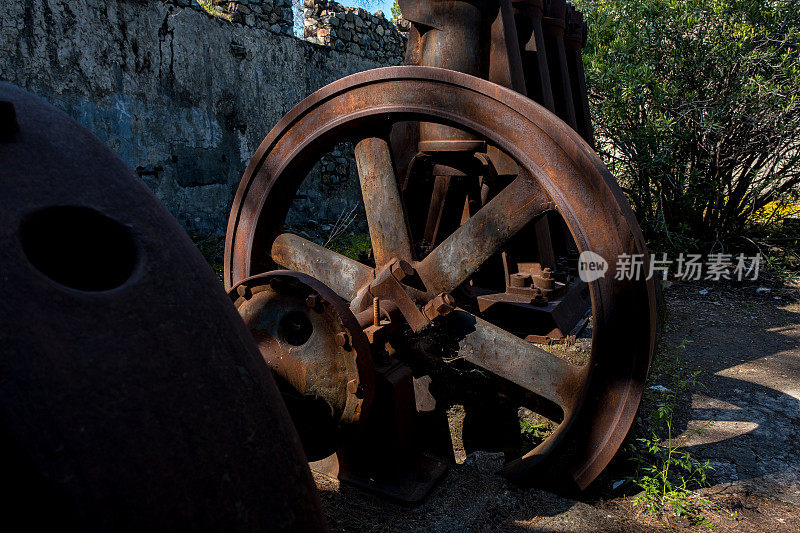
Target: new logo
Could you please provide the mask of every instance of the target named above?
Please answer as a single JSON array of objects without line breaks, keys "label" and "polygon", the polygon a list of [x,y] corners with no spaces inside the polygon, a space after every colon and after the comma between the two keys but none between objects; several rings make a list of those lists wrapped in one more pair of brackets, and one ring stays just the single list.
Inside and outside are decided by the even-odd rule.
[{"label": "new logo", "polygon": [[585,251],[580,254],[578,266],[579,276],[582,281],[589,283],[598,280],[604,276],[608,269],[608,264],[606,260],[598,254],[591,251]]}]

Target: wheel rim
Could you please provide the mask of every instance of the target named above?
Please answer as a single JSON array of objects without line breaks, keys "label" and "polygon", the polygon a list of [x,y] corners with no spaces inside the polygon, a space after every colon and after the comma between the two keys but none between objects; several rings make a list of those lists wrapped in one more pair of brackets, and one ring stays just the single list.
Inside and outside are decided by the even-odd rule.
[{"label": "wheel rim", "polygon": [[[647,254],[644,240],[633,214],[614,179],[590,147],[574,131],[545,109],[523,96],[486,81],[449,70],[421,67],[390,67],[357,74],[337,81],[310,96],[284,117],[266,137],[249,164],[235,197],[228,228],[225,253],[225,288],[270,268],[269,253],[288,211],[290,199],[323,149],[348,136],[366,137],[365,130],[384,137],[390,124],[401,121],[437,122],[462,128],[485,138],[507,153],[529,174],[528,179],[544,190],[562,215],[580,251],[590,250],[606,258],[613,273],[620,254]],[[508,464],[504,472],[512,477],[530,476],[542,463],[541,458],[553,459],[570,450],[566,458],[573,481],[582,489],[592,481],[611,459],[627,433],[639,402],[653,346],[655,326],[653,281],[622,279],[608,276],[589,283],[594,323],[591,358],[581,371],[581,383],[572,389],[573,400],[559,429],[530,454]],[[448,286],[455,275],[423,261],[416,265],[432,285]],[[358,283],[357,274],[327,271],[320,276],[345,278],[346,282]]]}]

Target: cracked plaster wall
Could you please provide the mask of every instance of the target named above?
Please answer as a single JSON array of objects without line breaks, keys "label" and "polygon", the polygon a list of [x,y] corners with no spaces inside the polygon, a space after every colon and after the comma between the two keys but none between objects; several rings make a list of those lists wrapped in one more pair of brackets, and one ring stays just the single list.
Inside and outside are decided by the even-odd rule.
[{"label": "cracked plaster wall", "polygon": [[[252,26],[216,19],[197,9],[159,1],[137,0],[15,0],[4,4],[5,15],[0,19],[0,78],[38,94],[82,123],[123,158],[133,168],[189,231],[223,234],[234,192],[248,161],[265,135],[288,110],[313,91],[343,76],[383,65],[367,58],[316,45],[271,29],[270,21]],[[322,221],[335,219],[350,203],[358,180],[352,176],[335,183],[310,180],[296,216],[310,216]]]}]

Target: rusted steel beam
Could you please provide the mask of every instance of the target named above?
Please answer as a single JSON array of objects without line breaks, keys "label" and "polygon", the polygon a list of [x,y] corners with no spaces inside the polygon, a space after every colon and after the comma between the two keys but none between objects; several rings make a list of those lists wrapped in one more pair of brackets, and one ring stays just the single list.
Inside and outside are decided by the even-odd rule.
[{"label": "rusted steel beam", "polygon": [[570,5],[567,10],[565,36],[564,40],[573,99],[576,118],[577,130],[590,145],[594,146],[594,137],[589,105],[582,54],[582,49],[586,45],[587,29],[582,13]]},{"label": "rusted steel beam", "polygon": [[441,243],[415,267],[429,295],[452,291],[462,283],[493,255],[499,251],[506,242],[536,216],[554,208],[552,200],[536,180],[527,174],[522,174],[506,187],[485,206]]},{"label": "rusted steel beam", "polygon": [[448,333],[459,339],[457,355],[499,376],[541,396],[557,404],[569,415],[577,409],[582,398],[581,379],[586,369],[572,364],[462,309],[457,309],[451,313],[448,323]]},{"label": "rusted steel beam", "polygon": [[522,62],[528,96],[545,107],[552,112],[555,112],[547,55],[542,25],[543,7],[542,0],[515,0],[513,4],[514,8]]},{"label": "rusted steel beam", "polygon": [[547,6],[542,20],[549,71],[555,111],[559,117],[577,131],[577,124],[574,105],[573,89],[570,78],[564,38],[565,34],[567,5],[565,0],[551,0]]},{"label": "rusted steel beam", "polygon": [[371,240],[373,253],[377,267],[382,267],[393,259],[413,261],[413,252],[405,213],[402,204],[391,153],[387,141],[380,138],[373,137],[359,141],[355,147],[355,156]]},{"label": "rusted steel beam", "polygon": [[274,261],[285,268],[303,273],[323,282],[342,298],[349,301],[356,297],[359,288],[373,280],[374,276],[373,269],[363,264],[332,251],[294,234],[285,233],[277,237],[272,245],[271,254]]},{"label": "rusted steel beam", "polygon": [[519,39],[511,0],[500,0],[497,16],[492,25],[488,79],[493,82],[516,91],[521,94],[527,94],[526,83],[520,50]]}]

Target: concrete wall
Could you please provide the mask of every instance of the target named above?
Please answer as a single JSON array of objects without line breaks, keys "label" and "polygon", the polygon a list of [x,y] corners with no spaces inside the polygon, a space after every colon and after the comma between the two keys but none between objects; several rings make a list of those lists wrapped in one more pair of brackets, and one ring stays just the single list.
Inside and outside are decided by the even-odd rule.
[{"label": "concrete wall", "polygon": [[[223,233],[233,195],[251,154],[275,123],[300,100],[322,86],[348,74],[381,66],[380,62],[287,36],[284,23],[273,30],[269,20],[237,23],[215,18],[198,9],[154,0],[15,0],[4,3],[4,14],[0,21],[0,78],[37,93],[81,122],[125,159],[189,231]],[[303,192],[308,198],[299,204],[299,212],[320,221],[333,220],[357,198],[357,180],[349,168],[344,179],[333,183],[312,182]]]}]

